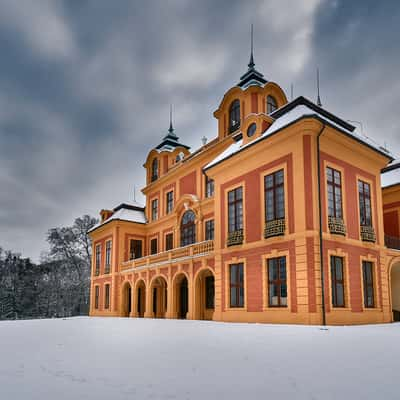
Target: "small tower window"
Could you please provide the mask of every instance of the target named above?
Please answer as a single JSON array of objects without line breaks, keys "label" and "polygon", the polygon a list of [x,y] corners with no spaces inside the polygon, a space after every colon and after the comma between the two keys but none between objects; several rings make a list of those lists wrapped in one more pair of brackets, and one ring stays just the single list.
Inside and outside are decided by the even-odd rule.
[{"label": "small tower window", "polygon": [[252,137],[256,132],[256,127],[257,129],[256,123],[252,123],[252,125],[251,123],[247,130],[247,135],[248,137]]},{"label": "small tower window", "polygon": [[151,180],[152,182],[158,179],[158,162],[157,158],[155,158],[152,163],[151,176]]},{"label": "small tower window", "polygon": [[230,116],[229,121],[229,129],[230,133],[231,133],[238,129],[240,125],[240,102],[238,99],[234,100],[230,107],[229,116]]},{"label": "small tower window", "polygon": [[278,108],[277,105],[276,99],[272,96],[268,95],[267,98],[267,113],[268,115],[272,113]]}]

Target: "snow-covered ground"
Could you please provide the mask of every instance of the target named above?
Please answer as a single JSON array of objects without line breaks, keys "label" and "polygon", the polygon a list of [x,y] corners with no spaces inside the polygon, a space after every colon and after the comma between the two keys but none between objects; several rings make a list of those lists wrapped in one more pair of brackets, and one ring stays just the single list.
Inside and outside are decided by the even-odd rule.
[{"label": "snow-covered ground", "polygon": [[86,399],[107,400],[134,399],[235,399],[246,400],[269,399],[383,399],[400,399],[400,324],[346,327],[329,327],[326,331],[317,327],[250,324],[237,324],[194,321],[107,318],[72,318],[68,319],[0,322],[0,400],[61,400]]}]

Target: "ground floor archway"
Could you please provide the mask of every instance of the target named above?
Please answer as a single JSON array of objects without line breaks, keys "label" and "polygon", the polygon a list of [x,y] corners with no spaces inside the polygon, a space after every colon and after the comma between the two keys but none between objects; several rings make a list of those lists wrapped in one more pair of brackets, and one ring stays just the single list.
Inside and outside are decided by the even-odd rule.
[{"label": "ground floor archway", "polygon": [[204,320],[211,320],[213,317],[215,305],[215,280],[213,272],[209,268],[202,270],[196,275],[195,281],[195,319]]},{"label": "ground floor archway", "polygon": [[128,317],[131,315],[132,309],[132,288],[129,282],[127,282],[123,285],[122,290],[122,297],[121,312],[121,316],[124,317]]},{"label": "ground floor archway", "polygon": [[186,319],[189,309],[189,285],[187,276],[183,273],[179,273],[175,278],[173,288],[174,288],[173,299],[173,317],[180,319]]},{"label": "ground floor archway", "polygon": [[150,287],[151,304],[152,316],[155,318],[165,318],[167,309],[167,282],[165,278],[161,276],[154,278]]},{"label": "ground floor archway", "polygon": [[390,284],[391,300],[393,316],[393,321],[400,321],[400,261],[393,263],[391,268],[390,275]]},{"label": "ground floor archway", "polygon": [[143,318],[145,314],[146,308],[146,288],[145,284],[143,280],[141,280],[137,283],[136,288],[136,316],[140,318]]}]

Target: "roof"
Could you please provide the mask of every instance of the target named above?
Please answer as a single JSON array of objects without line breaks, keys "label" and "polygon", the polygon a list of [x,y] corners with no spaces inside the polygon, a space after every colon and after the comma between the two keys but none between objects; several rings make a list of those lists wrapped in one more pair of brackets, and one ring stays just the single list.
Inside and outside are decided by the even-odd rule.
[{"label": "roof", "polygon": [[133,205],[128,205],[130,204],[123,203],[113,209],[114,213],[107,219],[91,228],[88,232],[89,233],[110,222],[115,221],[122,221],[138,223],[142,224],[146,224],[146,219],[144,211],[144,208],[139,206],[139,204],[135,202]]},{"label": "roof", "polygon": [[400,168],[400,159],[395,159],[391,161],[386,167],[382,169],[382,173],[390,171],[395,169]]},{"label": "roof", "polygon": [[175,150],[175,148],[179,147],[183,147],[190,150],[190,146],[188,146],[179,142],[179,137],[175,134],[174,129],[171,122],[169,127],[168,132],[164,137],[162,141],[156,148],[159,152],[164,151],[171,151]]},{"label": "roof", "polygon": [[382,155],[386,156],[389,160],[393,160],[393,156],[387,150],[380,146],[371,139],[358,133],[353,125],[318,106],[302,96],[301,96],[277,110],[269,116],[276,119],[269,128],[258,138],[242,146],[243,140],[241,139],[234,143],[203,168],[206,170],[250,146],[269,137],[288,126],[293,124],[303,118],[315,118],[331,126],[343,134],[376,151]]},{"label": "roof", "polygon": [[385,188],[400,184],[400,161],[396,166],[392,166],[392,169],[389,165],[381,175],[381,182],[382,188]]}]

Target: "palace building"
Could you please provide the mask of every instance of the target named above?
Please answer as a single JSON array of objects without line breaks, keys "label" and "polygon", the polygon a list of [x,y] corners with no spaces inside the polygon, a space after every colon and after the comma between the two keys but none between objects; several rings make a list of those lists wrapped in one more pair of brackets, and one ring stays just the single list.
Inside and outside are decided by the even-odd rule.
[{"label": "palace building", "polygon": [[198,319],[222,321],[311,324],[356,324],[389,322],[400,319],[400,163],[384,148],[357,132],[353,125],[302,96],[289,102],[282,88],[256,71],[252,53],[248,69],[237,84],[225,93],[214,115],[219,124],[216,137],[193,152],[177,136],[171,122],[169,129],[159,145],[152,149],[145,160],[146,184],[142,191],[146,198],[145,206],[134,203],[101,210],[101,222],[89,231],[93,244],[90,316],[99,316]]}]

